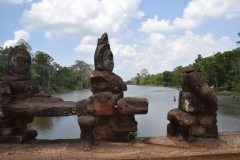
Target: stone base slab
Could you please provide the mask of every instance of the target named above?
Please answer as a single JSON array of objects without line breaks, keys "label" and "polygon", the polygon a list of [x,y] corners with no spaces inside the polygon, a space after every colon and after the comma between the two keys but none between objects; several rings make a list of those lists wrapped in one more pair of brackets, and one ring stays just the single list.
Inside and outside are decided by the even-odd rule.
[{"label": "stone base slab", "polygon": [[182,144],[183,141],[176,141],[173,139],[165,136],[161,137],[155,137],[137,138],[132,140],[128,143],[121,143],[101,141],[97,141],[90,151],[79,150],[80,144],[80,139],[71,139],[49,140],[40,140],[36,139],[28,141],[20,145],[18,144],[14,144],[2,143],[0,146],[0,159],[70,159],[123,159],[127,160],[140,159],[147,159],[151,160],[153,159],[176,160],[185,160],[189,159],[198,160],[213,160],[240,159],[240,131],[236,132],[229,132],[219,133],[219,138],[197,138],[197,140],[191,143],[186,143]]}]

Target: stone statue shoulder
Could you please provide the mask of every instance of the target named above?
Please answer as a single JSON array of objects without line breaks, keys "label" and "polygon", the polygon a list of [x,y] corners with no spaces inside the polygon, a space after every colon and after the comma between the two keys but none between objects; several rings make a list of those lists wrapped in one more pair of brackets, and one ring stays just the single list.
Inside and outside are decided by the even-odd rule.
[{"label": "stone statue shoulder", "polygon": [[[12,76],[6,75],[0,78],[0,90],[1,88],[0,95],[6,97],[6,95],[11,95],[11,99],[14,100],[24,99],[30,97],[31,97],[35,94],[41,93],[42,89],[38,82],[30,77],[26,77],[25,75],[25,78],[17,76]],[[6,101],[9,102],[11,101]]]},{"label": "stone statue shoulder", "polygon": [[117,93],[122,92],[127,90],[127,86],[126,85],[123,81],[122,78],[112,72],[102,71],[94,71],[90,73],[91,87],[91,91],[95,93],[97,92],[104,91],[109,91],[113,93]]},{"label": "stone statue shoulder", "polygon": [[5,81],[0,80],[0,105],[3,103],[7,103],[11,101],[12,98],[11,93],[12,95],[11,89],[7,82]]},{"label": "stone statue shoulder", "polygon": [[0,95],[5,94],[11,94],[11,90],[10,87],[6,81],[1,81],[0,79]]}]

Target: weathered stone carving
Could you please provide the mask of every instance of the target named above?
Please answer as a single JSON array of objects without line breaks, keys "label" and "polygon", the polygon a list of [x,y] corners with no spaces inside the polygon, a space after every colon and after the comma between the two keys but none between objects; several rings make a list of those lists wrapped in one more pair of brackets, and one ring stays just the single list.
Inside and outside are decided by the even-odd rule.
[{"label": "weathered stone carving", "polygon": [[77,103],[77,113],[79,117],[78,119],[79,125],[81,129],[81,138],[80,149],[86,150],[90,150],[95,140],[127,141],[129,141],[130,137],[129,132],[137,132],[137,122],[135,121],[134,114],[146,114],[148,111],[148,103],[147,99],[143,98],[128,97],[124,98],[123,92],[127,90],[127,86],[120,77],[112,72],[114,66],[113,57],[108,40],[108,36],[105,32],[98,41],[94,56],[95,70],[90,74],[91,88],[93,95],[86,99],[82,100]]},{"label": "weathered stone carving", "polygon": [[205,78],[199,68],[185,68],[182,74],[182,89],[179,94],[179,101],[178,108],[173,109],[168,112],[167,118],[170,122],[167,127],[167,136],[175,137],[179,140],[184,140],[188,141],[192,137],[218,137],[217,119],[216,118],[217,114],[216,112],[218,108],[217,103],[217,98],[215,93],[210,88],[206,82]]},{"label": "weathered stone carving", "polygon": [[43,92],[40,86],[35,80],[31,78],[30,68],[31,64],[31,58],[29,53],[25,48],[20,46],[16,46],[10,53],[7,60],[6,65],[6,69],[4,77],[0,77],[0,142],[22,142],[28,139],[37,137],[37,131],[27,130],[27,123],[31,123],[34,117],[63,116],[73,115],[76,114],[76,109],[75,107],[76,103],[72,102],[65,102],[61,99],[52,97],[50,95]]}]

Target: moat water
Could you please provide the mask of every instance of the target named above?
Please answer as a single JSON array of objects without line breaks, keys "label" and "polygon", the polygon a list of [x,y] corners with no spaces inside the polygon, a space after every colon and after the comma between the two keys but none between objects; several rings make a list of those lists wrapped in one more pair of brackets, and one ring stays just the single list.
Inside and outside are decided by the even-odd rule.
[{"label": "moat water", "polygon": [[[169,110],[173,109],[178,107],[178,98],[180,90],[172,88],[165,87],[161,87],[141,86],[128,85],[128,90],[124,93],[124,97],[143,97],[148,99],[149,103],[148,113],[144,115],[135,115],[135,118],[138,123],[138,137],[149,137],[166,136],[167,125],[169,122],[166,117]],[[73,116],[63,117],[58,117],[40,118],[36,117],[32,123],[28,125],[28,128],[37,130],[38,134],[37,139],[72,139],[80,137],[80,129],[77,122],[77,115]],[[234,96],[233,95],[229,96],[218,95],[218,110],[217,123],[219,132],[230,131],[240,131],[240,95]],[[76,102],[80,100],[85,99],[92,95],[92,92],[88,89],[84,90],[79,90],[63,93],[52,94],[53,97],[57,97],[61,98],[66,101],[74,101]],[[173,100],[175,95],[176,101]]]}]

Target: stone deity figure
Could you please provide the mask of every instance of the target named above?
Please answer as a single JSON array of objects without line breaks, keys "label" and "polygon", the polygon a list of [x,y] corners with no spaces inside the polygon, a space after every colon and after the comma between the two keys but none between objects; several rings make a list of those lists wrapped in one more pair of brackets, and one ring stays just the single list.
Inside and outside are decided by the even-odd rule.
[{"label": "stone deity figure", "polygon": [[27,126],[26,124],[32,122],[33,118],[32,116],[26,117],[5,117],[3,112],[2,107],[14,102],[14,101],[21,100],[31,97],[35,94],[42,92],[40,85],[36,81],[31,78],[30,68],[31,64],[31,58],[29,53],[24,47],[20,46],[15,46],[9,54],[6,64],[6,69],[4,77],[0,77],[0,132],[0,136],[12,135],[22,130],[26,130]]},{"label": "stone deity figure", "polygon": [[133,98],[127,97],[123,98],[123,92],[127,90],[127,85],[123,82],[122,78],[112,72],[114,67],[113,57],[108,40],[108,36],[105,32],[98,41],[94,56],[95,70],[90,74],[91,90],[94,93],[89,98],[78,102],[77,105],[78,122],[81,129],[81,139],[80,148],[84,150],[90,150],[91,146],[93,145],[95,140],[127,141],[129,141],[129,132],[137,132],[137,122],[135,121],[134,114],[146,114],[148,109],[147,107],[148,101],[144,98]]},{"label": "stone deity figure", "polygon": [[0,83],[1,89],[0,94],[2,103],[7,103],[16,100],[27,98],[32,96],[37,93],[40,93],[42,90],[40,86],[36,81],[31,78],[30,68],[31,64],[31,59],[30,55],[26,49],[21,46],[17,46],[13,48],[13,49],[10,53],[7,60],[6,65],[6,69],[5,73],[7,73],[2,77],[0,77]]}]

